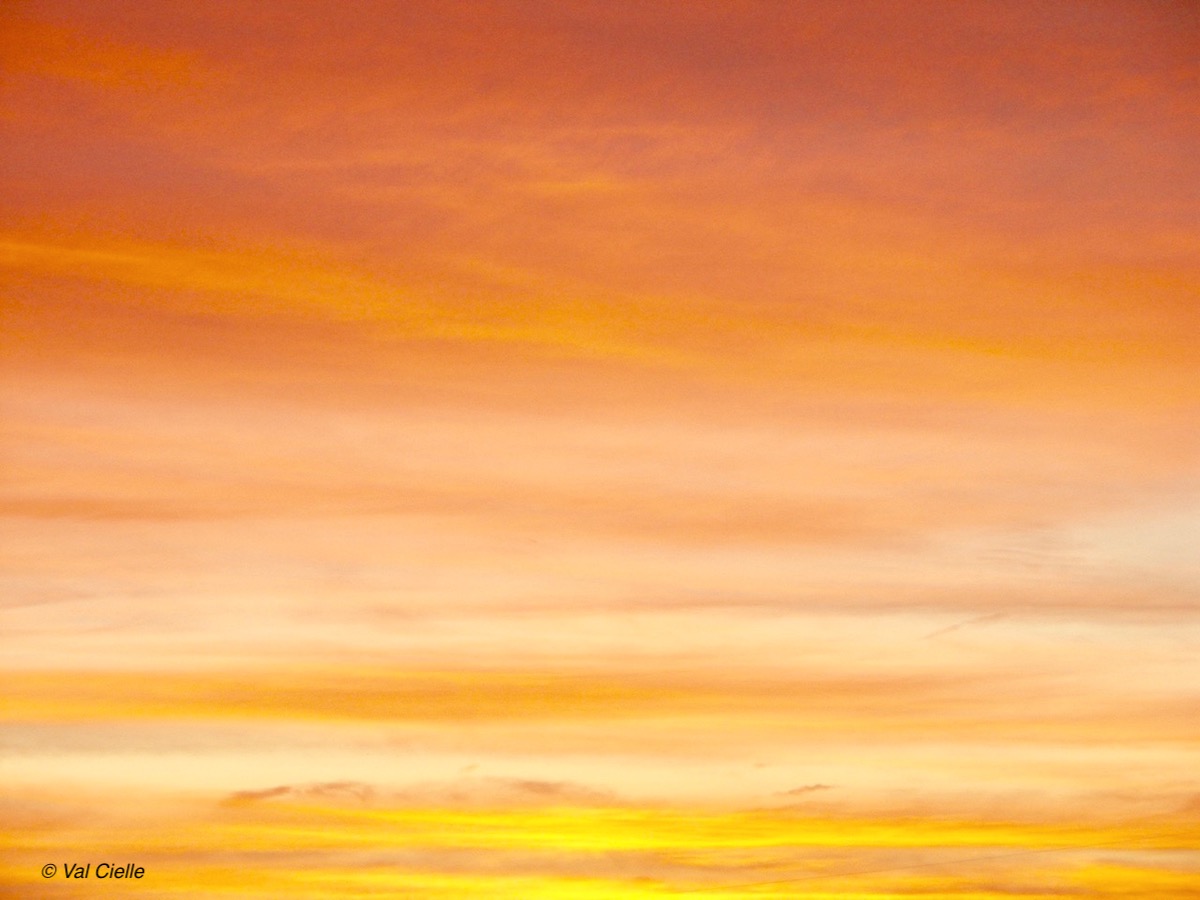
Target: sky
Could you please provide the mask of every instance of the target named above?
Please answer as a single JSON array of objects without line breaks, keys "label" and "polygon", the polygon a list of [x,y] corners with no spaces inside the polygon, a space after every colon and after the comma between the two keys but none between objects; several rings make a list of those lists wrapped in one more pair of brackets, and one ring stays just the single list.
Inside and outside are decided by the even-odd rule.
[{"label": "sky", "polygon": [[[634,3],[623,0],[188,2],[17,0],[0,8],[0,561],[0,896],[61,898],[572,898],[1200,898],[1200,19],[1195,4],[1165,0]],[[143,878],[99,881],[102,862],[143,866]]]}]

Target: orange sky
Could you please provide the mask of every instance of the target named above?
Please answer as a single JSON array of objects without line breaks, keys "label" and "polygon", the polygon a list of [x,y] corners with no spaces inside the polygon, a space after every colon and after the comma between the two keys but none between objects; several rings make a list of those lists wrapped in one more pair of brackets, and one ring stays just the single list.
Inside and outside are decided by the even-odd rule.
[{"label": "orange sky", "polygon": [[40,876],[44,863],[138,862],[146,879],[103,886],[114,897],[796,897],[1195,897],[1200,878],[1200,244],[1200,16],[1188,2],[954,3],[299,2],[278,4],[13,2],[0,11],[0,403],[0,646],[2,896],[95,897],[96,883]]}]

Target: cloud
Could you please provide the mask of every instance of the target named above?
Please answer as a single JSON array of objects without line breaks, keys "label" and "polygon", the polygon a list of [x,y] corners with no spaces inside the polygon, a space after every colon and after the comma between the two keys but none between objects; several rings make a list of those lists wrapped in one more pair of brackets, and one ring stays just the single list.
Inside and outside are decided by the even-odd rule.
[{"label": "cloud", "polygon": [[814,783],[779,792],[777,796],[799,796],[833,789],[832,785]]},{"label": "cloud", "polygon": [[611,806],[618,802],[614,794],[578,783],[560,780],[554,781],[495,776],[481,777],[461,777],[453,780],[424,782],[397,788],[388,788],[351,781],[283,785],[259,790],[243,790],[230,793],[221,803],[234,806],[266,802],[289,804],[317,803],[323,806],[367,806],[379,808],[518,808],[544,806],[567,806],[578,807]]},{"label": "cloud", "polygon": [[0,47],[3,66],[10,79],[18,75],[38,75],[86,85],[93,89],[144,92],[167,87],[176,87],[198,81],[202,70],[198,59],[188,52],[152,48],[132,43],[115,41],[82,28],[64,27],[21,15],[6,14]]},{"label": "cloud", "polygon": [[324,803],[337,803],[341,802],[370,803],[376,795],[376,789],[369,785],[352,781],[338,781],[297,785],[284,785],[258,790],[246,790],[234,792],[225,798],[225,803],[236,805],[273,800],[293,802],[318,801]]},{"label": "cloud", "polygon": [[931,632],[924,636],[926,640],[943,636],[971,626],[997,621],[1004,619],[1008,615],[1005,613],[992,613],[972,618]]}]

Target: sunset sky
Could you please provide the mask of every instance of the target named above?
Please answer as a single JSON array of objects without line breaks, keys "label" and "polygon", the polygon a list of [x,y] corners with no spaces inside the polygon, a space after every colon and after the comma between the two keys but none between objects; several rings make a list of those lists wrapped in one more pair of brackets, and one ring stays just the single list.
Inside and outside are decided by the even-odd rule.
[{"label": "sunset sky", "polygon": [[[624,898],[1200,898],[1200,7],[1186,0],[666,2],[610,0],[13,2],[0,6],[0,880],[3,898],[538,900]],[[144,866],[142,880],[96,881],[103,861]],[[63,878],[73,863],[94,864],[90,881]]]}]

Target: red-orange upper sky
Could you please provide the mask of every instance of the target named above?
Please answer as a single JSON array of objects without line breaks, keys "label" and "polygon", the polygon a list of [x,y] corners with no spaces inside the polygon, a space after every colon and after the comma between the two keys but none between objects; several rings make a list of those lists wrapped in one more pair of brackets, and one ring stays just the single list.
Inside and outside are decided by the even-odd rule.
[{"label": "red-orange upper sky", "polygon": [[[716,353],[786,340],[761,333],[838,325],[880,329],[902,341],[912,330],[988,348],[1067,343],[1086,354],[1176,356],[1194,326],[1197,82],[1195,13],[1179,3],[1004,4],[947,4],[915,11],[910,4],[728,4],[695,6],[519,3],[254,6],[30,3],[9,8],[5,22],[5,218],[10,252],[40,271],[61,275],[102,261],[53,255],[120,246],[162,269],[165,254],[225,253],[361,269],[392,294],[366,314],[393,318],[399,305],[448,304],[461,328],[492,327],[532,342],[617,343],[627,351],[695,340]],[[306,301],[341,317],[355,315],[344,293]],[[740,344],[732,349],[705,331],[728,317]],[[139,263],[112,262],[102,275],[137,280]]]}]

